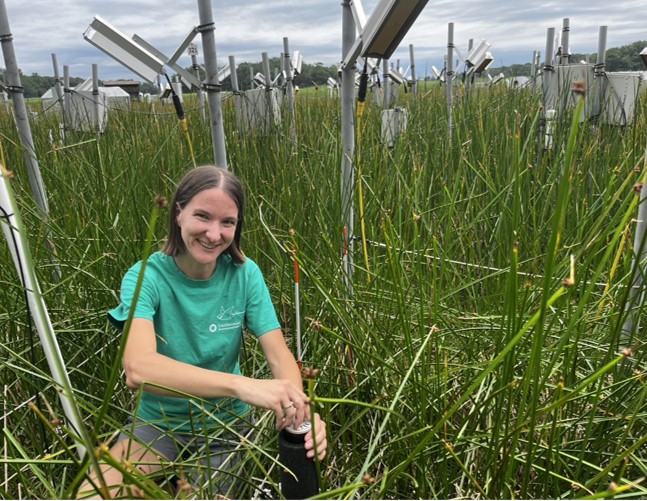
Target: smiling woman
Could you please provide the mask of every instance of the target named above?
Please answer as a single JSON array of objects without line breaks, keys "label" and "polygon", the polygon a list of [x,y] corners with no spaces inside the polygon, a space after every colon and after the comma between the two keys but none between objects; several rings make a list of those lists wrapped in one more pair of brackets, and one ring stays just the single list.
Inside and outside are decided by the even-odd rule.
[{"label": "smiling woman", "polygon": [[[269,292],[259,267],[241,253],[240,240],[244,210],[244,196],[240,181],[227,170],[211,166],[203,166],[190,171],[179,184],[171,205],[169,235],[163,251],[155,253],[144,263],[139,262],[126,273],[121,286],[121,304],[109,312],[109,320],[121,330],[132,316],[123,359],[127,386],[142,393],[130,425],[121,434],[111,451],[112,458],[124,458],[139,465],[141,472],[148,474],[162,470],[165,463],[178,461],[188,451],[201,457],[200,465],[186,475],[193,486],[208,482],[222,495],[230,495],[234,487],[230,476],[222,473],[215,479],[207,472],[230,471],[237,462],[235,451],[239,436],[250,431],[248,414],[253,406],[273,410],[276,416],[276,428],[280,430],[314,419],[316,434],[305,435],[304,455],[313,459],[316,444],[319,460],[324,458],[326,446],[325,425],[316,414],[310,416],[309,399],[303,390],[301,375],[294,357],[285,343]],[[238,359],[244,326],[258,339],[274,378],[270,380],[258,380],[242,376]],[[117,469],[104,464],[101,476],[92,473],[79,492],[79,496],[121,493],[123,478]]]},{"label": "smiling woman", "polygon": [[221,188],[215,187],[203,191],[198,194],[184,207],[177,205],[175,209],[176,221],[180,231],[185,251],[175,256],[175,262],[182,272],[190,278],[199,279],[207,279],[214,273],[218,257],[229,248],[234,239],[238,216],[238,203]]}]

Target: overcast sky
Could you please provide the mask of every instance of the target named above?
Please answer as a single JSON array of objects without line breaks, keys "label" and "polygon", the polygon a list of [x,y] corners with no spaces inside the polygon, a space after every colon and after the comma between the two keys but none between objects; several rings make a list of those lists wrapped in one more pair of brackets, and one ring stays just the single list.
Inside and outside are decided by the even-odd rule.
[{"label": "overcast sky", "polygon": [[[447,42],[448,23],[454,23],[454,42],[460,53],[466,55],[469,39],[486,40],[495,59],[493,66],[531,62],[533,51],[540,51],[543,60],[548,28],[554,28],[557,34],[561,33],[564,17],[570,20],[569,42],[572,54],[597,52],[599,26],[607,26],[607,49],[647,39],[647,23],[643,18],[645,0],[530,1],[526,0],[464,0],[460,2],[444,0],[430,0],[391,59],[405,68],[409,65],[409,43],[414,46],[417,75],[430,74],[432,65],[442,68]],[[63,64],[69,67],[71,77],[91,77],[91,64],[99,64],[99,79],[130,78],[141,79],[83,39],[83,34],[95,16],[99,16],[129,37],[137,34],[169,57],[194,27],[199,25],[198,0],[56,0],[0,0],[5,2],[18,64],[24,74],[54,75],[51,53],[56,54],[61,74]],[[236,62],[259,62],[264,51],[271,57],[279,56],[283,49],[283,38],[288,37],[291,53],[298,49],[306,63],[337,64],[341,59],[341,0],[211,0],[219,65],[226,64],[230,55],[236,56]],[[379,0],[365,0],[361,3],[368,17]],[[177,63],[190,67],[190,57],[184,54]],[[201,52],[200,35],[195,39]]]}]

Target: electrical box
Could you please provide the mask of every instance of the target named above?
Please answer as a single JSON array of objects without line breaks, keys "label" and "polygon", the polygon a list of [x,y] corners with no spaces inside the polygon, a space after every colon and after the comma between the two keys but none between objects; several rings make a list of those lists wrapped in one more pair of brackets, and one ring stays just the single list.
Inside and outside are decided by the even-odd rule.
[{"label": "electrical box", "polygon": [[382,111],[382,120],[381,137],[382,141],[387,147],[392,148],[400,135],[406,131],[408,116],[407,110],[403,108],[395,108]]},{"label": "electrical box", "polygon": [[270,89],[261,88],[250,90],[244,92],[244,98],[242,101],[242,112],[239,126],[243,131],[255,130],[266,134],[269,133],[273,126],[279,126],[281,122],[280,104],[278,99],[279,89],[274,88]]},{"label": "electrical box", "polygon": [[603,123],[623,126],[632,124],[639,96],[644,87],[643,76],[642,72],[615,72],[604,74],[608,84],[605,88],[604,97],[604,101],[601,108],[600,118],[600,122]]}]

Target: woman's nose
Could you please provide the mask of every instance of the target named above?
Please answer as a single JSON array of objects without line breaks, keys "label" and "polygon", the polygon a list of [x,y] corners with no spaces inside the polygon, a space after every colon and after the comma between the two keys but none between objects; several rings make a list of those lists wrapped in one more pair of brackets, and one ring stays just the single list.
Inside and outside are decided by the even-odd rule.
[{"label": "woman's nose", "polygon": [[221,229],[219,224],[215,222],[214,222],[209,225],[209,226],[207,230],[207,237],[211,240],[212,240],[216,241],[220,239],[221,233]]}]

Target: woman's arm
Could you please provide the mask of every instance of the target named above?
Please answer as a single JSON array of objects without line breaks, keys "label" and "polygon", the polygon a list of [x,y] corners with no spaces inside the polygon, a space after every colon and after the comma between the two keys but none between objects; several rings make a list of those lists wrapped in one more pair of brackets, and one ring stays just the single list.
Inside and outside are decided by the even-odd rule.
[{"label": "woman's arm", "polygon": [[[279,379],[287,379],[300,389],[303,385],[300,370],[292,353],[287,346],[281,331],[277,329],[262,335],[259,340],[274,378]],[[296,429],[305,420],[311,421],[316,434],[317,449],[319,460],[323,460],[327,446],[326,435],[326,424],[320,418],[319,414],[315,413],[314,421],[310,415],[309,398],[302,401],[293,401],[294,409],[286,409],[286,419],[291,419],[294,413],[293,425]],[[305,436],[305,447],[307,451],[307,457],[314,457],[314,445],[311,431]],[[289,425],[289,423],[279,427],[282,428]]]},{"label": "woman's arm", "polygon": [[[157,352],[155,334],[153,322],[147,319],[135,318],[132,322],[124,354],[123,362],[128,386],[137,389],[143,385],[145,390],[155,394],[178,397],[183,396],[166,388],[203,398],[233,397],[252,405],[274,411],[277,417],[277,428],[283,428],[293,422],[294,416],[286,422],[282,420],[284,409],[290,402],[303,403],[308,400],[300,385],[300,377],[295,363],[295,376],[264,380],[260,380],[232,374],[205,369],[172,359]],[[298,376],[298,385],[292,380]]]}]

